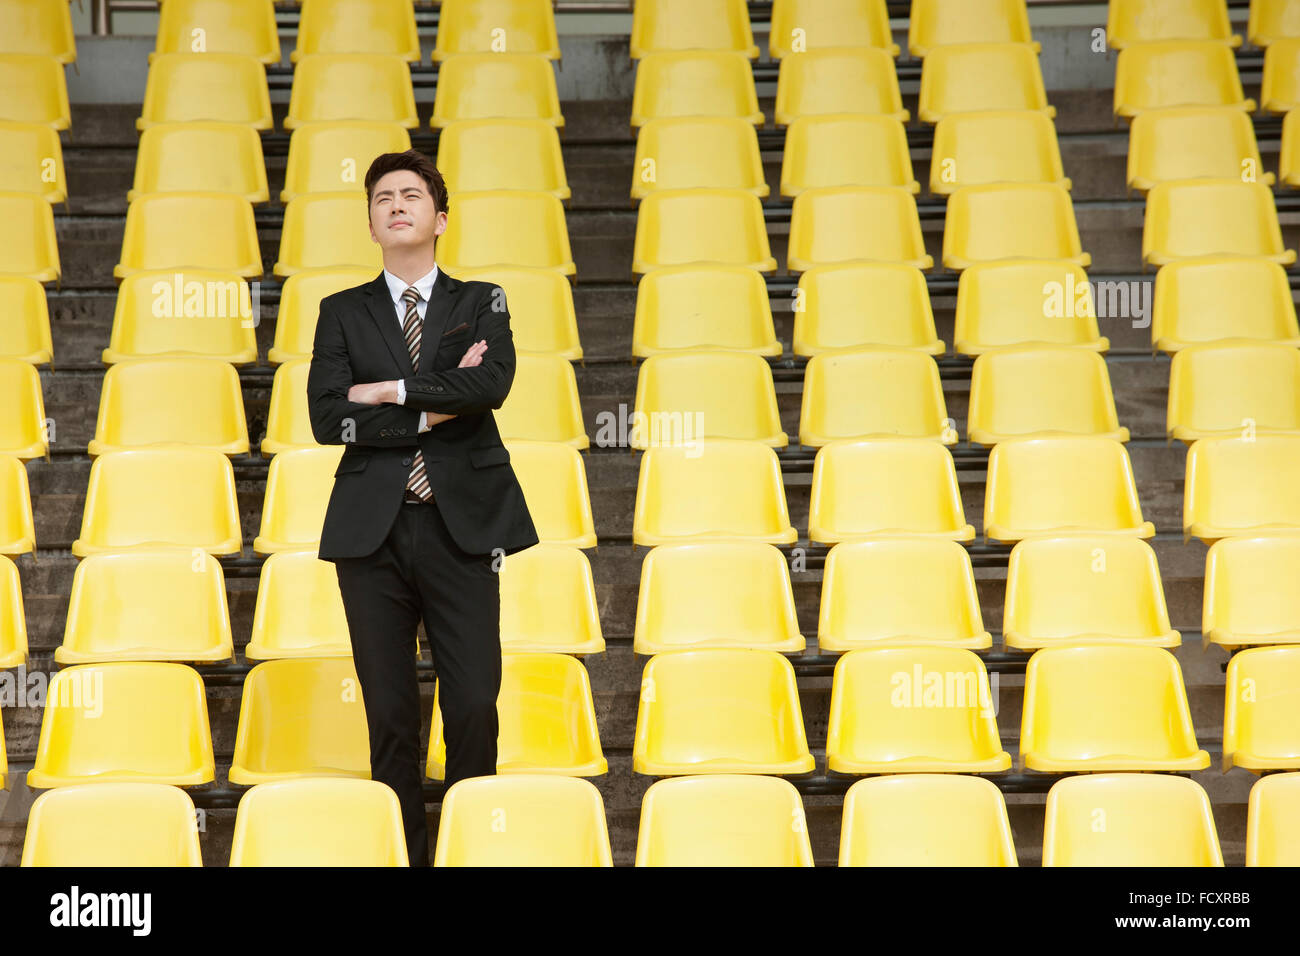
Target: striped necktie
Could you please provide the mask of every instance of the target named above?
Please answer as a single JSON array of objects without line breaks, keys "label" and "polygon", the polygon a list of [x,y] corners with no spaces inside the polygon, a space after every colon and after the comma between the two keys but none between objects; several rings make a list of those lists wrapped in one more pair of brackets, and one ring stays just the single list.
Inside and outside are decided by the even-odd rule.
[{"label": "striped necktie", "polygon": [[[403,328],[404,337],[411,357],[413,369],[418,372],[422,330],[422,321],[419,315],[418,304],[421,298],[419,291],[414,287],[409,287],[402,295],[401,300],[406,306]],[[414,456],[414,463],[410,473],[406,487],[427,502],[432,500],[432,491],[427,479],[422,453],[417,446]]]}]

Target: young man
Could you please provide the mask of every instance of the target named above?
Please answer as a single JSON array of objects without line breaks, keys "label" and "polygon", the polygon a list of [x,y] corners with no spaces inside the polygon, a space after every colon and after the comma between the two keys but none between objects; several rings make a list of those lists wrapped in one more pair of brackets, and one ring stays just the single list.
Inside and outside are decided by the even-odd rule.
[{"label": "young man", "polygon": [[319,556],[336,566],[369,728],[372,777],[393,787],[401,804],[411,865],[428,865],[428,837],[422,788],[421,715],[415,644],[418,622],[423,620],[437,673],[446,744],[446,787],[465,777],[495,774],[498,729],[496,701],[500,685],[499,584],[494,559],[538,543],[536,531],[491,411],[502,406],[515,374],[515,354],[504,293],[497,284],[453,279],[435,264],[436,239],[447,227],[448,195],[442,176],[427,156],[411,150],[378,156],[365,176],[371,238],[383,249],[384,270],[372,281],[322,299],[307,388],[313,434],[320,444],[345,444],[321,533]]}]

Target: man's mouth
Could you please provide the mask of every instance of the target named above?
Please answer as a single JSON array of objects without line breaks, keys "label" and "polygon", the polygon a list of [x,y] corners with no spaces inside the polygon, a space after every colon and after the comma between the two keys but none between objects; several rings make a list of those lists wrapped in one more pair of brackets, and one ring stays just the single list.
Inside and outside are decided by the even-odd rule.
[{"label": "man's mouth", "polygon": [[390,230],[403,226],[409,227],[411,224],[408,222],[399,220],[392,223],[389,225]]}]

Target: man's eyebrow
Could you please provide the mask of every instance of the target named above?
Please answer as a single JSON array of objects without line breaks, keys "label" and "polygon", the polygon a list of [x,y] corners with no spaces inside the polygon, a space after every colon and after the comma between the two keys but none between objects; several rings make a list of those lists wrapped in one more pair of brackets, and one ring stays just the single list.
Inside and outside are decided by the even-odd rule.
[{"label": "man's eyebrow", "polygon": [[[376,198],[385,195],[389,195],[397,191],[393,187],[388,187],[377,191],[373,194]],[[420,186],[412,185],[406,187],[402,187],[400,191],[407,192],[414,192],[423,193],[424,191]]]}]

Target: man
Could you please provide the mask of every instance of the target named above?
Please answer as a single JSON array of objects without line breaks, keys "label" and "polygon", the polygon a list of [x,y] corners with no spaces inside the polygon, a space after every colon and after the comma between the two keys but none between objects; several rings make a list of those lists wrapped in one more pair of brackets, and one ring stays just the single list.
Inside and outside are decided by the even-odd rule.
[{"label": "man", "polygon": [[424,761],[419,742],[422,721],[415,660],[417,623],[423,620],[438,677],[446,747],[446,787],[465,777],[495,774],[498,729],[496,701],[500,685],[499,586],[494,559],[538,543],[536,531],[492,414],[510,392],[516,361],[504,292],[493,283],[455,280],[435,265],[436,239],[447,229],[448,195],[442,176],[426,155],[412,150],[378,156],[365,176],[371,238],[383,248],[384,271],[369,283],[327,296],[321,302],[307,387],[311,424],[317,442],[344,445],[320,539],[319,556],[336,566],[369,728],[372,777],[393,787],[401,803],[410,863],[428,865],[428,837],[422,786]]}]

